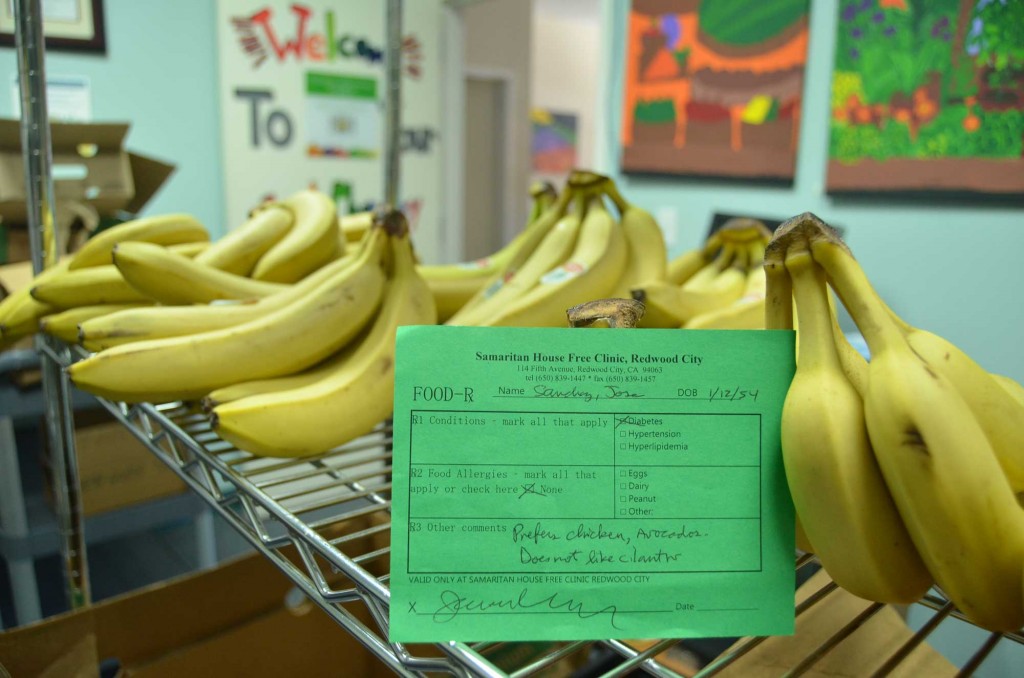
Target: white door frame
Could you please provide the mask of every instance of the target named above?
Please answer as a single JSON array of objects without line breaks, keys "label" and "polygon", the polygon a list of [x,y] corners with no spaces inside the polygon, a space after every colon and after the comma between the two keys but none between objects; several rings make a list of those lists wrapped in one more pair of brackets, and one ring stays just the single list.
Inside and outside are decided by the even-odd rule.
[{"label": "white door frame", "polygon": [[[502,92],[502,101],[500,105],[501,117],[499,127],[504,130],[502,148],[503,159],[498,165],[499,182],[501,187],[500,222],[498,226],[502,235],[502,242],[509,242],[522,229],[522,225],[513,222],[515,191],[515,187],[511,185],[513,174],[510,164],[514,160],[516,144],[520,142],[515,137],[515,117],[513,103],[516,98],[516,77],[511,71],[500,69],[469,67],[464,69],[464,78],[500,83]],[[526,196],[517,196],[524,200]]]}]

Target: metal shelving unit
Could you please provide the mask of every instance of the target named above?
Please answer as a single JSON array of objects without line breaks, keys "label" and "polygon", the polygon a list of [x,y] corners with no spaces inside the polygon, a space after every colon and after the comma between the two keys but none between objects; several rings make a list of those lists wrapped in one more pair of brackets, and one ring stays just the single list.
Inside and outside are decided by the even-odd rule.
[{"label": "metal shelving unit", "polygon": [[[102,404],[198,495],[327,614],[393,671],[402,676],[450,675],[513,678],[545,675],[567,660],[591,667],[594,656],[613,658],[603,676],[623,676],[638,670],[664,678],[689,675],[674,657],[680,638],[641,642],[615,639],[546,644],[538,654],[535,644],[453,642],[415,646],[388,642],[392,430],[386,422],[370,434],[337,449],[302,459],[263,459],[247,453],[218,438],[203,411],[187,403],[131,405],[99,399]],[[388,109],[387,198],[393,203],[397,195],[397,147],[399,96],[397,57],[399,52],[401,0],[388,0]],[[62,528],[71,589],[81,604],[89,597],[78,515],[73,454],[66,454],[68,486],[62,489]],[[24,49],[36,57],[22,71],[31,72],[22,94],[36,106],[25,108],[45,133],[45,101],[40,106],[42,70],[39,0],[17,0],[22,16],[18,32]],[[846,643],[853,642],[886,606],[868,603],[835,632],[820,640],[786,671],[786,676],[805,674]],[[62,369],[85,353],[46,339],[37,346],[55,384],[46,394],[52,409],[51,426],[68,441],[71,431],[60,421],[70,399]],[[920,602],[933,611],[930,619],[896,648],[876,657],[875,675],[884,675],[902,666],[947,617],[962,617],[944,597],[932,594]],[[744,637],[695,675],[742,674],[741,662],[773,639]],[[43,166],[28,163],[27,176],[42,189],[39,201],[45,212],[49,198],[48,138],[33,139],[32,148],[42,148]],[[1001,641],[1024,643],[1021,632],[989,635],[960,669],[966,675],[977,669]],[[795,606],[798,619],[843,593],[828,580]],[[33,251],[38,260],[45,215],[33,224]],[[797,573],[815,564],[811,555],[796,559]],[[510,660],[519,645],[531,645],[526,659]]]},{"label": "metal shelving unit", "polygon": [[[100,399],[101,403],[192,489],[342,627],[398,675],[415,676],[443,673],[459,676],[511,677],[540,676],[566,658],[621,657],[604,676],[623,676],[636,669],[665,678],[685,676],[671,656],[682,639],[664,639],[642,645],[625,640],[555,643],[523,664],[499,666],[490,658],[501,652],[509,656],[516,643],[450,643],[411,646],[388,642],[392,430],[386,422],[369,435],[314,457],[291,459],[259,458],[220,439],[211,429],[207,415],[196,405],[183,403],[130,405]],[[878,676],[897,669],[948,617],[965,619],[944,597],[934,592],[919,602],[932,611],[929,619],[898,648],[876,658]],[[807,652],[786,674],[802,675],[847,641],[858,638],[872,618],[887,607],[871,603],[850,617],[843,626]],[[768,638],[754,637],[743,639],[695,675],[703,677],[727,672]],[[991,633],[960,670],[967,676],[979,667],[1001,641],[1024,645],[1024,634],[1018,633]],[[797,619],[841,590],[828,580],[795,606]],[[814,556],[803,556],[795,561],[797,571],[814,566]],[[65,367],[67,353],[46,351],[46,357]]]}]

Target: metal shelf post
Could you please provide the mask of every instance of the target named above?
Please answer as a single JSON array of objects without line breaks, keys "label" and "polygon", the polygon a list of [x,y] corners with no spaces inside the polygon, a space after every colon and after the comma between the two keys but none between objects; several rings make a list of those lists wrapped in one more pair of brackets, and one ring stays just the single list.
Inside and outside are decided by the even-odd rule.
[{"label": "metal shelf post", "polygon": [[[41,0],[16,0],[15,5],[16,39],[22,112],[21,123],[21,138],[25,169],[29,233],[33,270],[37,274],[57,262],[59,238],[54,225],[54,200],[52,178],[52,150],[47,109]],[[58,363],[46,360],[42,365],[44,395],[46,400],[45,419],[49,442],[49,456],[53,471],[58,521],[62,538],[61,548],[69,605],[73,610],[91,602],[77,460],[75,452],[73,416],[70,403],[70,383]],[[36,336],[37,347],[66,352],[60,343],[48,336]]]}]

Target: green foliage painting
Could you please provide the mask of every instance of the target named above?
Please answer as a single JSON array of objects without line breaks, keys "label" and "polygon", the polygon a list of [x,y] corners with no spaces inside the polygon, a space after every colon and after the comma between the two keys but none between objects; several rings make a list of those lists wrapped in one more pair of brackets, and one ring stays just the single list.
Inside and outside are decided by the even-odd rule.
[{"label": "green foliage painting", "polygon": [[1024,193],[1024,0],[841,0],[832,88],[829,187],[832,191],[881,190],[965,190],[989,193]]}]

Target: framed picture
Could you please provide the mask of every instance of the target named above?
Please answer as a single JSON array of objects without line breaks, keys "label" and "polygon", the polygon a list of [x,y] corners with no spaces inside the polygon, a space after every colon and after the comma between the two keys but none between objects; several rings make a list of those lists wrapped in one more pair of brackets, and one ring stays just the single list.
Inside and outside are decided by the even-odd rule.
[{"label": "framed picture", "polygon": [[631,0],[627,24],[621,128],[621,168],[624,173],[647,173],[739,179],[791,184],[794,178],[809,30],[809,0],[732,0],[724,3],[707,0]]},{"label": "framed picture", "polygon": [[[106,39],[104,25],[102,0],[42,0],[43,28],[46,49],[51,50],[90,52],[102,54],[106,54]],[[0,5],[0,46],[15,46],[15,33],[14,0],[1,0]]]},{"label": "framed picture", "polygon": [[577,165],[577,130],[578,115],[571,113],[560,113],[536,107],[531,112],[532,129],[533,133],[531,147],[531,163],[533,171],[541,173],[556,174],[566,174]]},{"label": "framed picture", "polygon": [[829,155],[827,186],[830,193],[923,193],[950,192],[1012,197],[1024,195],[1024,53],[1021,49],[1021,29],[1024,24],[1024,2],[977,0],[841,0],[838,4],[837,38],[832,83]]}]

